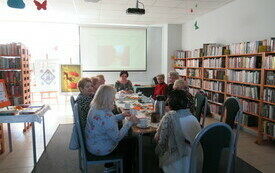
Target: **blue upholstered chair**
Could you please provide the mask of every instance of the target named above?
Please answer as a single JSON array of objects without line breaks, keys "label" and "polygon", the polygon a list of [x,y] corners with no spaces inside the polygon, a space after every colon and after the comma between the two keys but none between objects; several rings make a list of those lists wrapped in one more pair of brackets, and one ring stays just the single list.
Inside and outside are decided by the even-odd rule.
[{"label": "blue upholstered chair", "polygon": [[[194,100],[195,100],[196,111],[196,115],[195,116],[198,120],[201,125],[202,128],[204,128],[205,120],[207,112],[207,110],[208,100],[206,96],[200,93],[197,93],[195,96]],[[201,121],[202,118],[202,123]]]},{"label": "blue upholstered chair", "polygon": [[[219,123],[214,123],[202,129],[196,137],[191,150],[190,167],[189,172],[192,173],[202,172],[205,173],[230,173],[234,143],[234,135],[233,131],[230,126],[224,123],[218,122]],[[199,162],[200,158],[202,163]]]},{"label": "blue upholstered chair", "polygon": [[[237,147],[239,135],[240,130],[242,122],[243,110],[242,104],[240,102],[238,98],[234,97],[231,97],[227,98],[223,105],[223,108],[221,117],[220,121],[223,122],[224,122],[230,126],[233,130],[236,127],[235,136],[234,149],[232,166],[233,170],[233,172],[236,172],[236,163],[237,151]],[[237,128],[235,125],[235,124],[237,124]]]},{"label": "blue upholstered chair", "polygon": [[83,167],[83,169],[84,173],[87,173],[88,168],[86,167],[89,165],[96,164],[113,163],[117,163],[117,173],[120,167],[120,173],[123,173],[123,158],[120,154],[114,153],[116,154],[112,154],[105,156],[97,156],[93,155],[87,151],[86,146],[84,135],[82,133],[79,116],[78,109],[78,104],[76,103],[75,102],[73,111],[78,138],[80,145],[81,157],[78,159],[80,159],[80,163]]}]

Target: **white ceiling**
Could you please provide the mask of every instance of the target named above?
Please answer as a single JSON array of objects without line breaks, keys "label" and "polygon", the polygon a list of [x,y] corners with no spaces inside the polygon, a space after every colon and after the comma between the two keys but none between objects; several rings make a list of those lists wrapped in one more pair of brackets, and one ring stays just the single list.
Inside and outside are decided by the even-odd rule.
[{"label": "white ceiling", "polygon": [[[7,0],[0,0],[0,20],[17,21],[53,22],[81,24],[118,24],[145,25],[174,24],[180,24],[216,9],[234,0],[138,0],[144,4],[146,13],[145,15],[130,15],[126,14],[126,8],[134,8],[136,5],[136,0],[102,0],[96,3],[91,2],[87,2],[84,0],[48,0],[47,10],[42,10],[38,11],[32,0],[23,0],[27,6],[23,9],[15,9],[7,6]],[[36,0],[42,3],[45,0]],[[193,9],[193,13],[191,13],[191,8]],[[139,5],[140,9],[143,5]]]}]

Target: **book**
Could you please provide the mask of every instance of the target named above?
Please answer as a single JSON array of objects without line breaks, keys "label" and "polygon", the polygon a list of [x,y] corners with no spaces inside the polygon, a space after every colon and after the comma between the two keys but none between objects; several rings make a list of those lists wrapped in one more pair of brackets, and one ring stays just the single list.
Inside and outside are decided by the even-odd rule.
[{"label": "book", "polygon": [[15,115],[19,112],[15,110],[3,110],[5,111],[0,111],[0,116],[14,115]]}]

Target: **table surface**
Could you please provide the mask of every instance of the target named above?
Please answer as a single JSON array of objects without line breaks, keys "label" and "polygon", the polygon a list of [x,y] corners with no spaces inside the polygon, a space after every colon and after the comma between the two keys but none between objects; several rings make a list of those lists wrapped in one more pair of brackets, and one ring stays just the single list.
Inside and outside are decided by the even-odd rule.
[{"label": "table surface", "polygon": [[[147,128],[140,128],[135,125],[132,126],[132,132],[136,134],[141,134],[155,133],[159,124],[160,123],[151,123],[150,120],[151,122],[150,116],[147,116],[146,113],[147,111],[152,112],[152,110],[143,110],[141,111],[137,110],[137,115],[135,115],[139,118],[140,117],[145,117],[148,119],[149,125],[151,127]],[[134,104],[144,106],[152,105],[152,103],[151,102],[143,103],[139,103],[137,97],[138,99],[138,95],[136,94],[123,94],[124,98],[122,103],[117,101],[119,100],[117,98],[116,100],[116,104],[119,109],[123,111],[125,108],[125,103],[129,103],[132,110],[134,108]],[[116,94],[116,98],[120,97],[119,96],[119,94]],[[130,99],[133,98],[135,99]]]},{"label": "table surface", "polygon": [[50,106],[48,105],[44,105],[39,108],[38,109],[36,113],[32,114],[24,114],[8,115],[0,115],[0,123],[17,123],[32,122],[36,122],[41,123],[41,118],[49,109],[50,111]]}]

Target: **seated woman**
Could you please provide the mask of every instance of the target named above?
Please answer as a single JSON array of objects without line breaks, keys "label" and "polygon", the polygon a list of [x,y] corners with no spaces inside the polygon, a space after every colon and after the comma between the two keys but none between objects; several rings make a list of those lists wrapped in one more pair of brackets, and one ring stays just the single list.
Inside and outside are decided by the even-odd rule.
[{"label": "seated woman", "polygon": [[121,71],[120,74],[120,80],[119,80],[115,83],[115,87],[117,91],[117,92],[121,91],[125,93],[133,93],[133,88],[132,84],[130,80],[127,80],[127,79],[129,75],[127,71]]},{"label": "seated woman", "polygon": [[170,71],[168,75],[169,80],[167,90],[166,94],[167,93],[168,96],[169,94],[173,89],[173,87],[175,80],[179,79],[179,73],[175,71]]},{"label": "seated woman", "polygon": [[195,113],[196,110],[195,109],[194,98],[190,92],[189,91],[188,86],[186,81],[182,79],[179,79],[175,81],[173,87],[174,90],[182,90],[186,93],[187,99],[187,108],[189,108],[192,114],[195,115],[196,111]]},{"label": "seated woman", "polygon": [[164,82],[164,78],[165,78],[164,74],[159,74],[158,76],[157,74],[157,79],[158,83],[155,87],[154,92],[153,99],[156,99],[156,96],[161,95],[162,95],[166,96],[166,92],[168,85]]},{"label": "seated woman", "polygon": [[92,85],[92,92],[94,96],[96,92],[100,85],[100,83],[99,78],[95,77],[91,77]]},{"label": "seated woman", "polygon": [[[86,138],[86,145],[89,152],[95,155],[100,156],[104,156],[114,152],[115,148],[117,152],[121,152],[126,155],[123,160],[124,172],[131,172],[131,167],[133,162],[135,149],[132,148],[136,146],[136,141],[132,140],[136,138],[124,138],[130,128],[133,124],[138,122],[137,116],[130,115],[129,111],[125,112],[121,114],[114,115],[112,112],[115,95],[116,90],[112,87],[107,85],[101,85],[96,93],[92,102],[91,103],[91,107],[88,115],[86,129],[85,128]],[[127,117],[128,121],[127,120],[119,131],[117,121],[125,119],[123,117]]]},{"label": "seated woman", "polygon": [[[170,93],[167,100],[170,108],[172,110],[165,114],[160,123],[159,127],[155,136],[155,140],[157,144],[155,151],[159,158],[159,165],[165,173],[189,173],[189,167],[191,150],[191,146],[194,141],[195,137],[200,130],[200,125],[196,118],[192,115],[189,109],[187,109],[187,97],[185,92],[181,90],[175,90]],[[188,121],[188,123],[184,122]]]},{"label": "seated woman", "polygon": [[105,80],[104,75],[100,74],[96,76],[99,80],[99,84],[101,85],[105,84]]},{"label": "seated woman", "polygon": [[86,77],[82,78],[81,78],[78,83],[78,86],[80,93],[76,99],[77,104],[78,102],[79,109],[79,113],[80,121],[83,132],[84,132],[85,129],[87,116],[89,111],[91,102],[93,99],[94,94],[93,91],[93,84],[91,79]]}]

